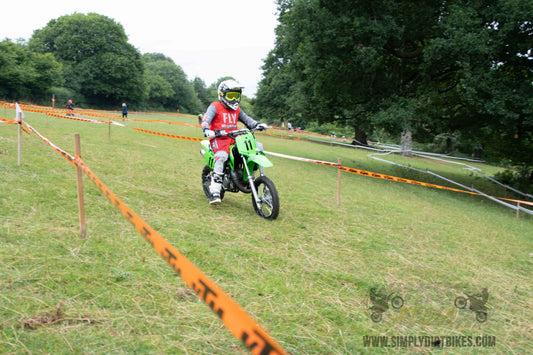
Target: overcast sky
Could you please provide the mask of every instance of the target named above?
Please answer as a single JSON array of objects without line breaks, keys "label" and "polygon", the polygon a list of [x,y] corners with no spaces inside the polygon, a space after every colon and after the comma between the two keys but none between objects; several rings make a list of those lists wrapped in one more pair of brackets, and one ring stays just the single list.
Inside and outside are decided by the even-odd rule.
[{"label": "overcast sky", "polygon": [[67,14],[94,12],[111,18],[123,26],[130,43],[142,53],[163,53],[183,69],[189,80],[200,77],[208,87],[219,78],[225,76],[232,76],[245,86],[244,95],[254,96],[262,73],[261,66],[269,51],[274,48],[275,36],[274,31],[277,24],[276,6],[273,0],[231,0],[227,1],[213,0],[154,0],[134,1],[96,0],[47,0],[43,1],[27,0],[12,0],[2,2],[0,22],[0,40],[7,38],[14,40],[21,38],[28,40],[36,29],[41,29],[51,20]]}]

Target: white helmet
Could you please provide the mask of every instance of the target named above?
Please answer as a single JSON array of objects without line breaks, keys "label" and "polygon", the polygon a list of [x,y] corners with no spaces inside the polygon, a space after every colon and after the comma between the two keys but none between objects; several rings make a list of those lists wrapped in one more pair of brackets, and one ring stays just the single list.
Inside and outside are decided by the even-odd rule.
[{"label": "white helmet", "polygon": [[225,80],[220,83],[218,87],[218,100],[222,103],[228,108],[236,111],[240,104],[243,86],[234,80]]}]

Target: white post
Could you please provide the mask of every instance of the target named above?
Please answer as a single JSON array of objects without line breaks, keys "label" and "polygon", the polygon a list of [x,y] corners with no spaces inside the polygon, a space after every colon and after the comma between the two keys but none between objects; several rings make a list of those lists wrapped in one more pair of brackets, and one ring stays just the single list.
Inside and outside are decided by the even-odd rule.
[{"label": "white post", "polygon": [[18,112],[16,114],[16,119],[18,126],[18,164],[20,167],[21,163],[21,140],[22,134],[21,136],[22,128],[22,121],[21,114],[22,113]]}]

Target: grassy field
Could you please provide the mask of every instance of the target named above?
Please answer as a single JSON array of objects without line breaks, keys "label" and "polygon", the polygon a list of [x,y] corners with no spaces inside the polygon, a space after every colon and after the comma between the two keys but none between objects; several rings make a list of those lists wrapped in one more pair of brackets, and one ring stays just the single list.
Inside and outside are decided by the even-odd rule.
[{"label": "grassy field", "polygon": [[[201,138],[200,128],[158,123],[126,122],[127,127],[110,126],[103,124],[83,123],[26,112],[26,121],[59,147],[74,155],[74,133],[80,133],[83,160],[104,184],[224,290],[291,354],[418,353],[452,354],[477,353],[525,354],[533,352],[533,218],[523,212],[518,220],[514,211],[481,197],[344,173],[341,178],[341,205],[337,205],[337,170],[333,167],[295,161],[273,156],[274,167],[266,171],[278,188],[282,207],[277,221],[265,221],[254,213],[250,195],[227,193],[221,206],[209,206],[200,184],[203,164],[199,143],[136,132],[128,127]],[[15,125],[0,124],[0,353],[15,354],[135,354],[203,354],[248,353],[247,349],[225,328],[220,320],[186,285],[88,178],[84,177],[87,238],[79,238],[75,168],[35,135],[23,135],[22,166],[17,166],[17,137]],[[340,158],[345,166],[450,186],[434,177],[371,160],[366,151],[259,135],[267,151],[335,162]],[[432,171],[499,197],[505,194],[502,189],[456,165],[415,158],[388,157],[396,162]],[[483,290],[488,289],[487,320],[479,323],[473,310],[454,307],[455,298]],[[384,311],[379,322],[372,321],[370,289],[402,297],[403,307]],[[196,120],[183,116],[129,114],[130,118],[170,120],[196,124]],[[498,168],[475,163],[488,176]],[[416,346],[413,339],[434,343],[443,347]],[[364,344],[368,340],[387,342],[376,344]]]}]

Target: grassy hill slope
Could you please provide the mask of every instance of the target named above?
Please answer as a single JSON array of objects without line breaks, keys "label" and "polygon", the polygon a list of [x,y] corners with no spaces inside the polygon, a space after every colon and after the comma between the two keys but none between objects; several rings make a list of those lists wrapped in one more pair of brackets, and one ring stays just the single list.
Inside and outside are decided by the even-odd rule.
[{"label": "grassy hill slope", "polygon": [[[522,213],[517,220],[515,212],[481,197],[344,173],[341,178],[342,204],[337,206],[337,169],[271,156],[274,166],[265,171],[278,188],[281,202],[280,217],[274,221],[263,220],[254,213],[250,195],[227,193],[221,206],[209,206],[199,182],[203,163],[198,142],[167,138],[134,131],[130,127],[201,138],[200,128],[144,122],[127,122],[125,127],[110,126],[52,118],[36,113],[26,113],[26,120],[53,143],[74,154],[73,134],[81,133],[82,158],[105,185],[222,288],[291,354],[328,354],[410,352],[442,352],[440,347],[390,347],[407,336],[437,336],[449,339],[495,339],[495,348],[448,346],[445,353],[532,353],[533,218]],[[79,239],[75,168],[36,136],[23,134],[22,166],[17,166],[17,140],[15,125],[0,125],[0,353],[248,353],[209,308],[205,306],[88,179],[84,177],[88,236]],[[339,157],[346,166],[445,185],[443,181],[369,159],[365,151],[258,135],[267,151],[336,162]],[[414,158],[390,157],[397,162],[431,170],[496,196],[503,196],[504,191],[455,165]],[[401,296],[405,303],[401,309],[388,308],[379,323],[371,320],[371,287]],[[454,307],[454,300],[465,293],[479,293],[483,287],[489,291],[486,322],[478,322],[473,311]],[[131,118],[196,122],[182,116],[130,114]],[[386,336],[389,347],[367,347],[364,336]],[[497,168],[476,164],[489,176]]]}]

